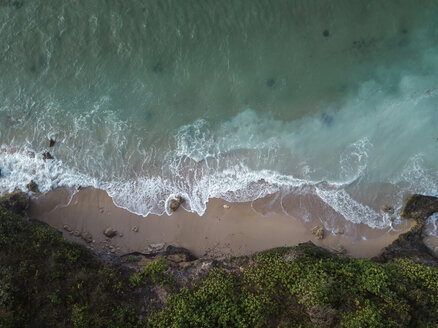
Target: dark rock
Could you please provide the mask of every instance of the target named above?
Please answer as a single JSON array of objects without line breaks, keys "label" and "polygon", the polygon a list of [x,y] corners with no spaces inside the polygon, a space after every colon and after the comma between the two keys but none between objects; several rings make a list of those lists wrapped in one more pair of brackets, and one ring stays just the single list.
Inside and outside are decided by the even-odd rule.
[{"label": "dark rock", "polygon": [[385,248],[380,255],[373,259],[380,262],[386,262],[396,258],[411,258],[414,262],[426,265],[438,266],[438,260],[434,255],[433,251],[428,248],[424,242],[424,228],[427,218],[431,216],[433,213],[438,212],[438,198],[429,196],[415,195],[410,196],[405,203],[401,216],[405,218],[411,218],[416,221],[415,225],[407,232],[401,235],[390,245]]},{"label": "dark rock", "polygon": [[177,196],[176,199],[174,199],[170,200],[169,205],[169,207],[172,212],[176,211],[179,207],[184,201],[184,200],[181,196]]},{"label": "dark rock", "polygon": [[49,159],[53,159],[54,157],[48,152],[44,152],[42,155],[44,160]]},{"label": "dark rock", "polygon": [[394,214],[394,208],[390,206],[386,205],[382,207],[382,211],[389,214]]},{"label": "dark rock", "polygon": [[438,211],[438,197],[426,196],[415,194],[409,197],[406,201],[404,208],[402,209],[401,216],[404,218],[411,218],[417,221],[424,221],[434,213]]},{"label": "dark rock", "polygon": [[322,116],[323,123],[327,126],[331,126],[333,123],[333,116],[325,113],[323,113]]},{"label": "dark rock", "polygon": [[49,147],[53,147],[55,145],[56,141],[54,139],[50,138],[48,144]]},{"label": "dark rock", "polygon": [[326,37],[330,36],[328,35],[330,34],[328,29],[325,29],[323,32],[323,36]]},{"label": "dark rock", "polygon": [[24,2],[22,1],[12,1],[11,5],[17,9],[20,9],[24,4]]},{"label": "dark rock", "polygon": [[39,192],[39,189],[37,184],[32,180],[27,184],[27,186],[28,190],[35,193]]},{"label": "dark rock", "polygon": [[117,230],[116,230],[111,227],[109,227],[105,229],[103,233],[105,236],[111,238],[117,235]]},{"label": "dark rock", "polygon": [[5,193],[0,196],[0,207],[6,208],[6,209],[16,213],[21,214],[26,210],[29,204],[29,196],[21,190],[17,190],[11,193]]},{"label": "dark rock", "polygon": [[176,255],[183,259],[183,260],[179,262],[186,262],[193,261],[197,259],[190,251],[182,247],[178,247],[171,245],[170,245],[166,248],[165,255],[166,257],[170,257],[170,260]]},{"label": "dark rock", "polygon": [[164,68],[163,70],[163,65],[159,60],[153,67],[153,72],[158,74],[163,72]]}]

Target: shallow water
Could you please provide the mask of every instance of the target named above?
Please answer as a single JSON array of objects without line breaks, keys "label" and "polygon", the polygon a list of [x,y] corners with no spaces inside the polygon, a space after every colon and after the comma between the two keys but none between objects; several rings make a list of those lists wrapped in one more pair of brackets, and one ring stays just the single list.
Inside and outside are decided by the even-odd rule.
[{"label": "shallow water", "polygon": [[[24,187],[32,178],[43,192],[61,186],[92,186],[106,190],[117,205],[139,214],[164,214],[169,198],[179,194],[187,199],[186,208],[203,215],[209,198],[217,197],[232,201],[249,201],[276,194],[271,207],[304,220],[317,217],[327,226],[333,227],[338,220],[383,229],[391,226],[390,215],[381,211],[381,206],[389,204],[398,209],[404,196],[411,191],[438,196],[438,56],[437,1],[308,1],[128,1],[23,1],[0,1],[0,141],[2,148],[0,155],[0,192]],[[56,159],[43,161],[41,153],[49,150]],[[56,138],[55,148],[48,149],[47,139]]]}]

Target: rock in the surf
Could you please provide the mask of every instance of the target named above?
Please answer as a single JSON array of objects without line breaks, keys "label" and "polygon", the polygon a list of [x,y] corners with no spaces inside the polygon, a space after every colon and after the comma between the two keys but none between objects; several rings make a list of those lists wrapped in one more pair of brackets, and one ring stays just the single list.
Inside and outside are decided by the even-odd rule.
[{"label": "rock in the surf", "polygon": [[39,189],[37,184],[32,180],[27,184],[27,186],[28,190],[35,193],[39,192]]},{"label": "rock in the surf", "polygon": [[6,209],[16,213],[21,214],[26,210],[29,204],[29,196],[25,193],[19,189],[15,191],[10,193],[5,193],[0,196],[0,207],[2,207]]},{"label": "rock in the surf", "polygon": [[435,256],[434,252],[424,243],[424,229],[427,218],[431,216],[433,213],[438,212],[438,198],[436,197],[414,194],[407,199],[401,213],[401,217],[414,219],[417,223],[407,232],[402,234],[391,244],[383,249],[382,253],[374,259],[380,262],[386,262],[398,258],[409,258],[415,262],[418,263],[427,265],[438,266],[438,260]]},{"label": "rock in the surf", "polygon": [[179,207],[184,201],[184,199],[180,196],[178,196],[174,199],[170,200],[169,204],[169,208],[172,212],[176,211]]},{"label": "rock in the surf", "polygon": [[42,155],[44,160],[49,159],[53,159],[54,157],[49,153],[51,152],[44,152]]},{"label": "rock in the surf", "polygon": [[56,141],[54,139],[50,138],[48,144],[49,147],[53,147],[55,145]]},{"label": "rock in the surf", "polygon": [[382,207],[382,211],[389,214],[394,214],[394,208],[390,206],[386,205]]},{"label": "rock in the surf", "polygon": [[109,227],[105,229],[104,232],[103,232],[106,237],[111,238],[117,235],[117,230],[113,229],[115,228]]},{"label": "rock in the surf", "polygon": [[406,218],[410,218],[423,221],[430,217],[433,213],[438,212],[438,198],[436,197],[419,195],[417,194],[413,194],[407,199],[403,209],[402,208],[401,217]]}]

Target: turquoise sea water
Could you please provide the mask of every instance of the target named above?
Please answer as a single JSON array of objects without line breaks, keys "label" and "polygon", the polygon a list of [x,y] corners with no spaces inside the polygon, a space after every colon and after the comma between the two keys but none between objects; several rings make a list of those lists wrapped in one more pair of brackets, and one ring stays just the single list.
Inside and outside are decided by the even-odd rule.
[{"label": "turquoise sea water", "polygon": [[[379,210],[386,203],[400,208],[403,197],[411,191],[438,196],[438,19],[438,1],[292,1],[215,1],[110,1],[0,0],[0,170],[0,192],[23,187],[33,178],[43,192],[61,186],[92,186],[106,190],[117,205],[139,214],[164,214],[170,198],[180,194],[186,199],[185,208],[202,215],[210,198],[217,197],[231,201],[249,201],[270,195],[272,200],[267,206],[280,207],[284,213],[305,219],[318,218],[330,229],[340,220],[354,224],[362,223],[380,230],[390,226],[389,215]],[[49,150],[56,159],[43,161],[41,154]],[[48,150],[48,138],[56,139],[55,147]]]}]

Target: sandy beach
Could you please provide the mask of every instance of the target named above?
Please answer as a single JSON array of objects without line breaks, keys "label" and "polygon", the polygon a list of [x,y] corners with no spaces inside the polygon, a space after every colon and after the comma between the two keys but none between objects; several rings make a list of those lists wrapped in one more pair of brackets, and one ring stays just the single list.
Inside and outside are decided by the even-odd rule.
[{"label": "sandy beach", "polygon": [[[319,246],[338,251],[344,250],[347,255],[355,257],[371,257],[379,254],[382,248],[390,244],[400,233],[409,229],[411,222],[406,222],[403,231],[381,231],[362,226],[357,227],[359,233],[363,238],[353,242],[341,234],[326,232],[322,240],[312,234],[312,229],[318,222],[303,222],[297,218],[292,218],[285,215],[263,215],[255,211],[251,203],[228,203],[219,199],[213,199],[209,201],[206,213],[202,216],[185,211],[183,206],[171,215],[150,215],[146,217],[137,215],[116,206],[106,192],[92,188],[85,188],[72,195],[71,190],[61,188],[39,196],[33,199],[28,210],[29,216],[45,222],[61,231],[67,239],[86,244],[79,235],[85,231],[92,235],[92,242],[88,243],[89,247],[100,253],[126,254],[132,252],[148,252],[170,245],[185,247],[199,257],[219,258],[226,256],[248,255],[255,252],[279,246],[293,246],[309,240]],[[117,230],[117,235],[108,239],[102,232],[109,227]],[[264,200],[258,200],[259,205]]]}]

